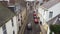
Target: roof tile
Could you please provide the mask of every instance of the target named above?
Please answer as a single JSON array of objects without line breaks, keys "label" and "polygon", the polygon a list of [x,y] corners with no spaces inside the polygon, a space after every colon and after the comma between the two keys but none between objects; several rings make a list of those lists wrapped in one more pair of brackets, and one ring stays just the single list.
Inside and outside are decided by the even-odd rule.
[{"label": "roof tile", "polygon": [[48,1],[48,2],[43,4],[42,7],[43,7],[47,9],[60,2],[60,0],[52,0]]}]

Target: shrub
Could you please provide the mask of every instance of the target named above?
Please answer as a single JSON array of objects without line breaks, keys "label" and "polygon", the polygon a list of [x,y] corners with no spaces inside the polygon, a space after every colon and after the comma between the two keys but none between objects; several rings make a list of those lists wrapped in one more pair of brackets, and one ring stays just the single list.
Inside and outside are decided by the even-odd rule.
[{"label": "shrub", "polygon": [[60,30],[60,25],[50,25],[50,30],[54,32],[55,34],[59,34]]}]

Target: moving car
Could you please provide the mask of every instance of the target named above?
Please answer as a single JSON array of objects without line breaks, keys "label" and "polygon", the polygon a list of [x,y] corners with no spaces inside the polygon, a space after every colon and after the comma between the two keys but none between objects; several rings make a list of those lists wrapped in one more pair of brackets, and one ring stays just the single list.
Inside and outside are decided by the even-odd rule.
[{"label": "moving car", "polygon": [[32,30],[32,24],[30,23],[27,24],[27,29],[30,30]]},{"label": "moving car", "polygon": [[37,18],[37,14],[35,13],[33,13],[33,17],[34,19]]},{"label": "moving car", "polygon": [[35,18],[34,19],[38,17],[36,16],[32,16]]},{"label": "moving car", "polygon": [[38,19],[36,17],[34,20],[35,25],[36,24],[38,24]]},{"label": "moving car", "polygon": [[37,16],[36,11],[33,11],[33,18],[37,18]]},{"label": "moving car", "polygon": [[36,11],[33,11],[34,14]]},{"label": "moving car", "polygon": [[33,16],[36,16],[38,14],[34,13],[33,12]]}]

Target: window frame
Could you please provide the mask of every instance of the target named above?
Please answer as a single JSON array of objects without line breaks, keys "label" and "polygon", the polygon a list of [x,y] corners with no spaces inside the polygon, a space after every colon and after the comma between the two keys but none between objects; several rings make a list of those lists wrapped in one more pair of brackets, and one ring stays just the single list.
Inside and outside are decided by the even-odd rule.
[{"label": "window frame", "polygon": [[49,13],[49,17],[50,19],[53,15],[53,11],[50,11]]},{"label": "window frame", "polygon": [[5,24],[2,26],[3,34],[7,34],[6,25]]},{"label": "window frame", "polygon": [[14,26],[13,18],[11,18],[12,26]]}]

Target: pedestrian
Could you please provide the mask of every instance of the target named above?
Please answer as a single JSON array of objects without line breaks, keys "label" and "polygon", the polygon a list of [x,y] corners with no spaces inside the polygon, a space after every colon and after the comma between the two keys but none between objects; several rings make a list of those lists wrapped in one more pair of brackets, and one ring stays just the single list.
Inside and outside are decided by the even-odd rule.
[{"label": "pedestrian", "polygon": [[22,15],[21,18],[21,24],[23,24],[22,19]]},{"label": "pedestrian", "polygon": [[42,25],[42,21],[40,21],[41,26]]}]

